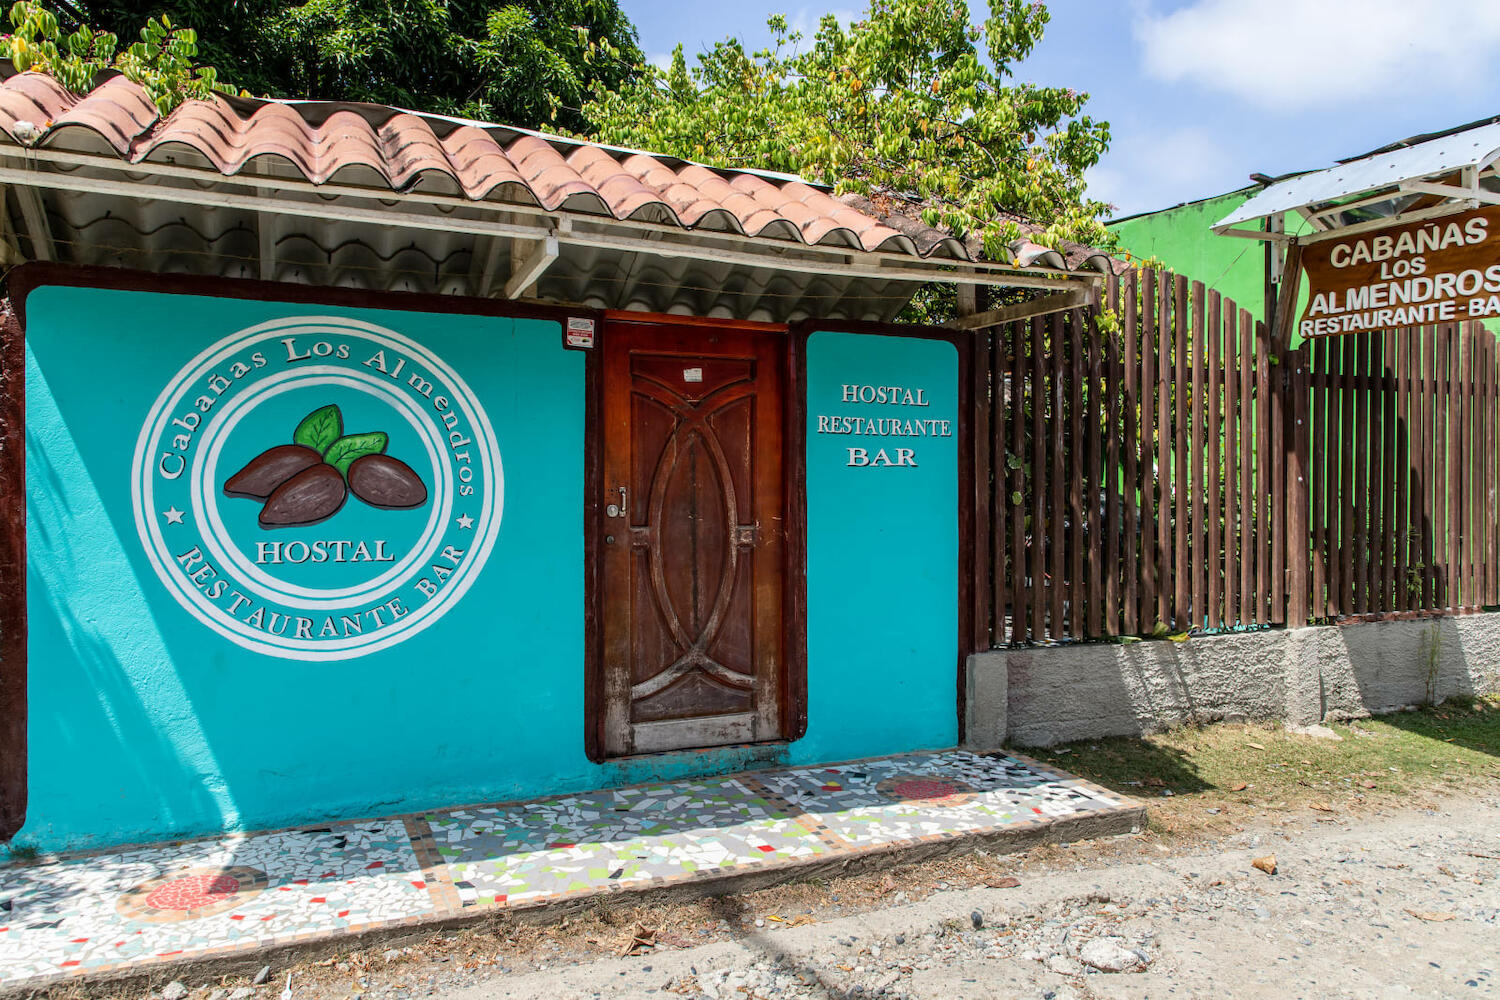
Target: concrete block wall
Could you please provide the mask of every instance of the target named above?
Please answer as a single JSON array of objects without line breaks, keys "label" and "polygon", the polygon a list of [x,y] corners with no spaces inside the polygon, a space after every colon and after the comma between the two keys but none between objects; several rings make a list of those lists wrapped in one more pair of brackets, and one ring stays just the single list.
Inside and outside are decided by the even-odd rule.
[{"label": "concrete block wall", "polygon": [[1280,720],[1296,725],[1359,717],[1458,696],[1500,692],[1500,613],[1470,616],[1315,627],[1198,637],[1182,642],[1098,643],[983,652],[968,658],[967,734],[972,747],[1043,746],[1080,739],[1149,733],[1183,725],[1221,721]]}]

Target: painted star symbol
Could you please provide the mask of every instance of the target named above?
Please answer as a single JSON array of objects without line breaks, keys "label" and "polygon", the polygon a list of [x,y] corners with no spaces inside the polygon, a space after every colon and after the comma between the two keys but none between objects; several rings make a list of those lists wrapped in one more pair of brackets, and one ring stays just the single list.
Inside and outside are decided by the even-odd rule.
[{"label": "painted star symbol", "polygon": [[473,518],[466,514],[461,516],[457,520],[458,526],[462,529],[472,529],[473,525]]},{"label": "painted star symbol", "polygon": [[173,506],[162,512],[169,524],[182,524],[184,521],[184,512]]}]

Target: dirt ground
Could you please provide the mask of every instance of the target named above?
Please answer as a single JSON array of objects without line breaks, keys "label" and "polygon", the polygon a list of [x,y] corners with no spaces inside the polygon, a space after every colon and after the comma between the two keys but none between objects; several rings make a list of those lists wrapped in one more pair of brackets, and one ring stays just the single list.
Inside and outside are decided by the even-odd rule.
[{"label": "dirt ground", "polygon": [[[1330,735],[1295,734],[1264,726],[1218,726],[1149,738],[1076,744],[1038,756],[1149,802],[1152,825],[1140,834],[1003,856],[977,853],[854,877],[809,880],[755,892],[650,908],[603,908],[553,924],[525,925],[504,916],[461,931],[436,934],[409,947],[370,949],[274,972],[257,988],[240,979],[185,983],[190,1000],[278,999],[291,972],[293,997],[367,1000],[628,997],[764,1000],[781,997],[1051,998],[1191,996],[1476,997],[1500,992],[1500,709],[1490,701],[1332,727]],[[119,1000],[163,996],[163,982],[153,990],[94,991]]]}]

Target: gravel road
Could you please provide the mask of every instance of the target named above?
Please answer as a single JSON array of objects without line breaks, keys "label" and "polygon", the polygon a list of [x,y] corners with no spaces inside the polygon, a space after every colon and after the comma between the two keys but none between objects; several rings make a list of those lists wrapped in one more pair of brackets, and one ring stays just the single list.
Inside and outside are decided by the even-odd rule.
[{"label": "gravel road", "polygon": [[[1019,887],[939,892],[917,902],[800,926],[758,922],[728,941],[542,969],[512,969],[458,986],[436,979],[409,994],[452,1000],[500,1000],[504,998],[682,997],[734,1000],[785,998],[1030,998],[1064,1000],[1099,997],[1500,997],[1500,791],[1491,788],[1480,794],[1356,818],[1315,814],[1248,827],[1217,842],[1127,862],[1094,850],[1077,850],[1073,864],[1021,869]],[[1271,876],[1252,866],[1253,860],[1274,854],[1277,871]]]}]

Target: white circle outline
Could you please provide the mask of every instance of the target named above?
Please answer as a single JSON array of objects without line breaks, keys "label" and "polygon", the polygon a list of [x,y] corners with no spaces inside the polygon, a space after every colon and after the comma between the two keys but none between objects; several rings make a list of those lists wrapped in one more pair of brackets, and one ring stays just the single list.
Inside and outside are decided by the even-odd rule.
[{"label": "white circle outline", "polygon": [[[195,504],[205,511],[208,530],[202,533],[205,544],[218,562],[232,566],[244,576],[247,587],[265,598],[291,604],[304,603],[309,609],[336,610],[361,602],[364,595],[384,589],[427,557],[442,537],[442,527],[451,508],[453,475],[436,450],[443,444],[433,428],[417,422],[422,414],[413,402],[395,394],[373,377],[326,366],[299,371],[291,370],[264,380],[246,393],[235,397],[201,429],[202,440],[192,462],[190,494]],[[224,544],[220,537],[230,534],[219,513],[210,473],[216,471],[222,448],[231,431],[253,408],[268,399],[302,386],[326,384],[355,388],[365,382],[403,414],[422,440],[437,477],[433,498],[433,507],[416,545],[404,560],[373,579],[351,587],[330,590],[299,587],[278,579],[250,563],[235,547]]]},{"label": "white circle outline", "polygon": [[[420,632],[439,618],[467,592],[493,550],[504,511],[504,472],[492,425],[467,384],[452,368],[408,337],[372,323],[338,316],[308,316],[276,319],[244,329],[219,340],[196,355],[160,393],[142,426],[133,458],[132,497],[137,530],[145,548],[148,562],[181,606],[210,629],[249,651],[280,655],[283,650],[296,653],[295,658],[313,663],[353,658],[390,647]],[[340,640],[314,643],[315,649],[268,633],[244,636],[225,626],[218,618],[204,614],[196,603],[197,588],[190,591],[164,564],[165,543],[155,512],[153,473],[146,470],[146,456],[165,429],[171,414],[168,408],[182,385],[198,377],[239,350],[274,333],[294,331],[294,335],[350,334],[405,351],[445,381],[457,407],[468,416],[479,448],[481,471],[490,485],[473,533],[477,543],[464,551],[468,558],[454,570],[455,579],[444,585],[442,597],[403,617],[409,621],[403,630],[388,631],[364,645],[351,645]]]},{"label": "white circle outline", "polygon": [[[218,620],[201,615],[197,607],[197,589],[189,590],[185,582],[178,580],[171,574],[164,577],[182,605],[216,631],[240,645],[264,650],[269,645],[272,652],[282,648],[306,653],[302,640],[294,639],[288,640],[274,634],[254,633],[249,642],[221,627]],[[378,342],[382,336],[394,341],[446,379],[455,387],[470,395],[468,388],[448,367],[403,336],[373,325],[350,320],[354,332]],[[486,558],[492,548],[499,521],[499,511],[493,504],[503,503],[503,493],[491,492],[492,506],[481,509],[480,531],[476,531],[476,537],[481,538],[481,548],[474,561]],[[498,468],[498,447],[494,444],[493,432],[482,409],[470,409],[470,399],[459,399],[460,407],[468,413],[474,426],[488,433],[485,451],[480,451],[481,463],[489,471],[491,454]],[[319,648],[316,652],[328,654],[303,656],[309,659],[333,659],[360,654],[342,652],[347,647],[361,648],[359,643],[341,640],[313,643]],[[450,597],[447,603],[439,602],[427,604],[413,614],[413,623],[429,617],[435,608],[445,608],[457,600],[472,582],[472,575],[466,575],[455,585],[455,596]],[[146,507],[137,509],[138,529],[142,527],[142,509],[154,509],[154,483],[147,477],[145,484]],[[211,349],[199,357],[210,356],[208,368],[231,354],[239,345],[235,344],[216,353]],[[404,634],[388,634],[384,642],[366,644],[374,648],[381,648],[400,640]],[[166,423],[166,416],[163,412],[155,422],[157,434],[163,433]],[[283,330],[296,328],[279,322],[261,325],[272,330],[279,327]],[[340,333],[349,331],[324,327],[311,327],[322,332]],[[149,527],[156,530],[156,538],[164,544],[164,539],[160,539],[159,528],[153,517]],[[157,557],[148,544],[148,555],[155,566],[158,562]],[[149,444],[156,436],[152,436],[137,444]],[[249,336],[242,339],[247,342],[255,340],[257,336]],[[209,605],[210,611],[219,612],[219,608]],[[143,432],[153,429],[149,421]],[[180,377],[175,382],[180,385],[185,379]],[[138,453],[137,458],[143,461],[144,455]],[[319,322],[326,322],[326,318],[318,317]],[[236,620],[230,619],[236,625],[241,624]],[[162,575],[158,564],[158,574]]]}]

